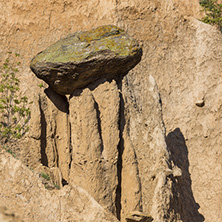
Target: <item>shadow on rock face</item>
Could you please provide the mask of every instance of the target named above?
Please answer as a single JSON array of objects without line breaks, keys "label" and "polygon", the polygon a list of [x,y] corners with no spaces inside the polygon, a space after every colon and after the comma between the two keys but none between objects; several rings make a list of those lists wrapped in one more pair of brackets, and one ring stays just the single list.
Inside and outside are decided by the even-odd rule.
[{"label": "shadow on rock face", "polygon": [[59,110],[68,114],[69,114],[69,104],[67,100],[66,96],[62,95],[59,94],[49,87],[44,90],[44,91],[47,96]]},{"label": "shadow on rock face", "polygon": [[173,198],[171,207],[180,215],[183,222],[200,222],[204,221],[203,215],[198,212],[199,207],[200,208],[199,204],[195,201],[192,190],[191,185],[192,183],[189,171],[189,167],[188,150],[186,144],[185,139],[182,133],[179,128],[177,128],[168,134],[166,140],[167,146],[171,154],[171,157],[175,165],[182,170],[182,176],[178,179],[178,183],[174,183],[175,185],[173,191],[174,198]]},{"label": "shadow on rock face", "polygon": [[[110,83],[114,80],[116,81],[118,85],[121,85],[122,84],[122,80],[125,75],[127,75],[127,73],[124,73],[124,74],[114,78],[101,78],[89,84],[84,88],[80,89],[78,89],[74,90],[72,94],[71,93],[69,99],[71,99],[73,97],[80,96],[82,92],[86,87],[87,88],[91,91],[95,90],[98,86],[104,84],[105,82],[109,82]],[[120,89],[119,89],[120,91],[122,90]]]}]

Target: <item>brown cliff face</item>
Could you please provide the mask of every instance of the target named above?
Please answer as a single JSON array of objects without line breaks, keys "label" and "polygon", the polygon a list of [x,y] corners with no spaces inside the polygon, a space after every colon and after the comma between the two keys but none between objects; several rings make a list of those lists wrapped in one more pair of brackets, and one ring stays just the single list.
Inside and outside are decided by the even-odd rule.
[{"label": "brown cliff face", "polygon": [[[153,216],[156,221],[222,221],[221,196],[221,116],[221,49],[222,45],[221,33],[214,28],[195,19],[201,16],[198,1],[162,1],[158,0],[120,1],[107,0],[77,1],[9,1],[0,2],[2,11],[0,18],[2,25],[0,33],[1,53],[9,50],[18,51],[24,59],[24,66],[21,73],[22,91],[27,92],[34,103],[32,110],[31,129],[26,139],[27,143],[22,149],[22,153],[27,163],[37,169],[39,163],[49,167],[59,167],[64,183],[77,184],[85,189],[102,205],[118,216],[123,221],[126,214],[134,210],[145,211]],[[36,85],[40,83],[28,69],[28,63],[33,56],[68,33],[87,29],[106,24],[114,24],[126,30],[135,38],[143,43],[143,56],[141,62],[121,80],[110,82],[105,81],[76,93],[70,99],[60,98],[56,95],[47,95]],[[162,111],[158,93],[153,76],[156,80],[162,100]],[[196,105],[200,100],[204,100],[204,106],[200,107]],[[1,200],[9,207],[10,203],[1,196]],[[179,167],[183,176],[179,177]],[[66,110],[69,102],[69,112]]]}]

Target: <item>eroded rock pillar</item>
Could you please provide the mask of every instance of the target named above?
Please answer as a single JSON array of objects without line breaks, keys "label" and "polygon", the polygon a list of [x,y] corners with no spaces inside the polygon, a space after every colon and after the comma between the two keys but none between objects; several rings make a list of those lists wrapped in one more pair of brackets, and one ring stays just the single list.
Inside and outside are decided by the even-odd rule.
[{"label": "eroded rock pillar", "polygon": [[117,173],[118,150],[119,138],[119,128],[118,124],[119,120],[119,91],[116,83],[113,79],[112,83],[106,82],[91,90],[87,88],[81,91],[75,91],[70,99],[70,113],[71,133],[72,155],[72,161],[70,175],[70,183],[77,185],[85,189],[103,206],[115,214],[116,212],[116,191],[118,182]]}]

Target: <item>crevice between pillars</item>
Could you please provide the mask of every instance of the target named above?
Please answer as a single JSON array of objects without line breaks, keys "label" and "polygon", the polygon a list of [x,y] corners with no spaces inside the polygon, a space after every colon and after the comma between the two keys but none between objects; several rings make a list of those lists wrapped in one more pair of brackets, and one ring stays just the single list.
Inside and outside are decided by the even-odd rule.
[{"label": "crevice between pillars", "polygon": [[122,95],[122,80],[118,81],[118,86],[120,99],[119,112],[119,143],[117,148],[118,150],[117,172],[118,183],[116,191],[116,198],[115,202],[116,210],[116,215],[119,220],[121,220],[121,212],[122,208],[121,204],[122,192],[122,161],[123,163],[122,157],[124,149],[124,145],[123,132],[125,124],[124,109],[124,101]]},{"label": "crevice between pillars", "polygon": [[46,129],[47,125],[46,122],[45,115],[41,106],[41,100],[39,97],[39,104],[40,114],[41,130],[41,134],[40,138],[41,144],[41,151],[40,149],[41,155],[41,162],[44,166],[48,166],[48,159],[46,153],[47,140],[46,139]]}]

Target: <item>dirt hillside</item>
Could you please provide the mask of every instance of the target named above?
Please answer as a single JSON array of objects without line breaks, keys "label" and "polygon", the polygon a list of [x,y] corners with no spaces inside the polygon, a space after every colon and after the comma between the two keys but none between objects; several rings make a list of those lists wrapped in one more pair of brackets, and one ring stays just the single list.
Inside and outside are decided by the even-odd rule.
[{"label": "dirt hillside", "polygon": [[[22,59],[22,66],[19,73],[21,84],[21,93],[26,93],[33,102],[31,109],[30,131],[13,148],[20,160],[36,172],[47,171],[61,187],[61,191],[45,191],[41,186],[41,192],[46,192],[52,199],[66,195],[66,191],[76,186],[87,191],[95,200],[95,213],[99,206],[102,212],[111,211],[120,221],[125,221],[125,217],[134,210],[145,212],[153,217],[154,221],[217,222],[222,220],[222,164],[221,146],[222,142],[222,64],[222,34],[217,28],[199,21],[203,14],[198,1],[154,0],[149,1],[141,0],[92,0],[88,1],[82,0],[44,0],[23,1],[1,0],[0,5],[2,12],[0,16],[0,59],[4,59],[7,51],[19,52]],[[141,62],[123,78],[110,81],[102,79],[79,91],[75,91],[71,96],[60,96],[48,88],[46,84],[36,78],[29,68],[30,60],[38,53],[62,37],[79,30],[86,30],[108,24],[117,25],[125,30],[143,45],[143,54]],[[12,189],[12,195],[1,185],[0,205],[3,207],[0,216],[4,217],[5,207],[17,217],[26,221],[35,221],[33,211],[20,214],[24,202],[18,202],[18,207],[12,208],[10,203],[20,198],[18,191]],[[2,168],[3,180],[8,181],[7,174],[13,174],[15,168]],[[72,199],[67,199],[67,209],[62,209],[64,216],[73,204]],[[113,221],[109,213],[104,213],[104,221]],[[1,164],[10,160],[1,154]],[[33,200],[32,204],[38,207],[38,199]],[[84,214],[76,208],[84,222]],[[41,82],[45,87],[38,87]],[[19,164],[13,160],[11,164]],[[90,203],[86,208],[91,209]],[[32,177],[31,172],[27,173]]]}]

